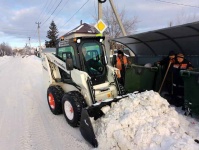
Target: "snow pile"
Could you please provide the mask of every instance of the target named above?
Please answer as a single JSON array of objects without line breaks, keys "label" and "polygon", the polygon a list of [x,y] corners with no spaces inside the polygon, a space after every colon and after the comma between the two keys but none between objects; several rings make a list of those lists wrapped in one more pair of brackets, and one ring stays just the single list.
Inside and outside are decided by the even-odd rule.
[{"label": "snow pile", "polygon": [[21,57],[26,59],[23,60],[33,60],[31,61],[35,60],[39,60],[40,61],[42,59],[34,55],[25,55]]},{"label": "snow pile", "polygon": [[31,55],[26,58],[31,59],[41,61],[41,58],[38,57],[34,55]]},{"label": "snow pile", "polygon": [[152,150],[173,149],[194,150],[199,149],[199,145],[193,140],[199,137],[199,128],[194,124],[188,121],[185,116],[180,115],[176,112],[174,107],[170,107],[167,101],[163,98],[157,93],[153,91],[146,91],[146,92],[135,94],[130,94],[129,97],[122,100],[117,103],[114,103],[112,107],[107,111],[105,116],[102,117],[96,121],[93,121],[93,125],[94,129],[99,145],[98,149],[107,150],[113,149],[116,150],[126,150],[130,149],[137,150]]},{"label": "snow pile", "polygon": [[27,55],[25,56],[21,56],[23,57],[23,61],[27,62],[25,63],[36,64],[41,64],[41,58],[38,57],[34,55]]},{"label": "snow pile", "polygon": [[12,60],[12,56],[2,56],[4,57],[0,57],[0,65],[5,64],[5,63],[10,61],[11,58]]}]

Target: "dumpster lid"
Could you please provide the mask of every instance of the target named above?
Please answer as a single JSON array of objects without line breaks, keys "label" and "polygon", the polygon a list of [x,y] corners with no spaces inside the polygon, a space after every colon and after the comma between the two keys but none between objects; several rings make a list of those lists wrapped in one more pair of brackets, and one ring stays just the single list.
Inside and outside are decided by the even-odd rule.
[{"label": "dumpster lid", "polygon": [[199,22],[193,22],[195,23],[190,23],[182,25],[166,28],[147,32],[121,37],[113,39],[112,40],[123,44],[132,50],[136,56],[163,56],[168,55],[169,51],[173,50],[177,53],[182,52],[180,53],[184,53],[187,56],[199,56],[199,49],[198,51],[199,43]]}]

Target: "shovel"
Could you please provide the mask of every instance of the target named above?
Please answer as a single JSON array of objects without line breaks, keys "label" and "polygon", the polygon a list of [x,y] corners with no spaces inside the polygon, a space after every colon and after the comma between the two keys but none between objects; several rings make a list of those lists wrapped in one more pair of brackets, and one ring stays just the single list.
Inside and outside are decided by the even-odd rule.
[{"label": "shovel", "polygon": [[162,87],[165,81],[167,75],[172,62],[170,61],[165,74],[162,82],[160,88],[158,92],[160,95],[160,93],[162,89]]}]

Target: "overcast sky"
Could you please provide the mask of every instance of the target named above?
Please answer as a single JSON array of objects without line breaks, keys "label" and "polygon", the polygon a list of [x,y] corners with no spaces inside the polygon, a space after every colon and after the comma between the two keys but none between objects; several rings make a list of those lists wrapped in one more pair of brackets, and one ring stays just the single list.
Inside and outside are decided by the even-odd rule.
[{"label": "overcast sky", "polygon": [[[41,0],[34,0],[30,1],[26,0],[0,0],[0,43],[4,42],[8,44],[13,47],[23,47],[26,43],[29,44],[29,36],[31,46],[39,46],[38,37],[37,26],[36,22],[42,23],[40,25],[41,44],[44,44],[45,40],[47,40],[46,36],[49,29],[50,22],[53,20],[57,26],[60,36],[78,26],[81,19],[85,23],[91,24],[96,23],[93,16],[97,16],[97,4],[98,0]],[[136,26],[136,32],[141,32],[168,27],[171,21],[175,24],[181,24],[186,22],[199,21],[199,0],[113,0],[118,12],[125,8],[126,15],[129,19],[133,19],[136,15],[139,21]],[[103,7],[110,6],[109,0],[103,4]]]}]

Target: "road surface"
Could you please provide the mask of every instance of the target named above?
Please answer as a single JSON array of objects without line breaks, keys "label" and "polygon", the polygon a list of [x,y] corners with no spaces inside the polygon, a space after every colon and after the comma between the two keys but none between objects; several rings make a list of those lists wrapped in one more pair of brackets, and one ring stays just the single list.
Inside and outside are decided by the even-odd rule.
[{"label": "road surface", "polygon": [[0,57],[0,102],[1,100],[0,109],[0,150],[73,150],[87,150],[92,148],[83,138],[78,128],[73,128],[68,125],[63,115],[64,114],[56,116],[51,113],[47,103],[46,96],[46,90],[43,85],[42,71],[41,62],[39,58],[32,56],[27,57],[8,57],[4,61]]}]

